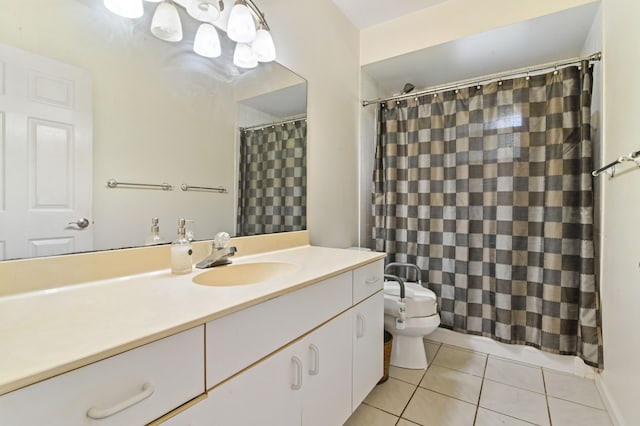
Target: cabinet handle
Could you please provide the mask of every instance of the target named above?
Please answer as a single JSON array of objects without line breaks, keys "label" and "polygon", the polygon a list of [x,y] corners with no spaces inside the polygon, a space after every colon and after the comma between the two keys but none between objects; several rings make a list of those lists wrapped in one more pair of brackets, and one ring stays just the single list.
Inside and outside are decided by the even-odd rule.
[{"label": "cabinet handle", "polygon": [[380,279],[378,276],[374,276],[366,279],[365,282],[366,285],[369,285],[377,283]]},{"label": "cabinet handle", "polygon": [[295,377],[294,383],[291,384],[291,389],[294,390],[300,390],[302,387],[302,363],[298,357],[294,356],[292,358],[292,362],[295,366]]},{"label": "cabinet handle", "polygon": [[357,317],[357,331],[356,336],[357,338],[361,338],[365,336],[366,330],[366,322],[364,316],[358,312]]},{"label": "cabinet handle", "polygon": [[134,405],[150,397],[155,392],[154,386],[150,383],[146,382],[142,387],[142,391],[139,393],[125,400],[110,407],[104,408],[91,407],[87,412],[87,416],[93,419],[101,419],[109,417]]},{"label": "cabinet handle", "polygon": [[311,353],[312,353],[313,363],[313,367],[309,370],[309,374],[312,376],[317,375],[319,374],[320,362],[320,357],[319,350],[317,346],[313,344],[310,344],[309,348]]}]

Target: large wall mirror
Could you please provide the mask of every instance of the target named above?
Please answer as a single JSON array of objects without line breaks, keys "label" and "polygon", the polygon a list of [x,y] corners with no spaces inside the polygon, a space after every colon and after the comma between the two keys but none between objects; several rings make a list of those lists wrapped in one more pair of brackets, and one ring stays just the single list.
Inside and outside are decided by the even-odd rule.
[{"label": "large wall mirror", "polygon": [[[254,212],[246,220],[253,221],[274,209],[255,209],[253,197],[239,209],[239,192],[255,193],[255,187],[245,184],[240,169],[274,167],[260,182],[279,176],[290,180],[306,170],[298,152],[307,139],[299,130],[306,117],[306,80],[273,61],[250,70],[236,68],[231,62],[232,48],[223,38],[223,57],[215,59],[200,58],[190,50],[197,24],[183,18],[184,43],[172,44],[155,39],[148,30],[155,3],[145,2],[145,17],[131,21],[111,14],[99,0],[2,0],[0,20],[0,197],[0,260],[142,246],[150,233],[152,217],[159,218],[160,234],[168,243],[175,238],[178,218],[188,218],[195,240],[210,239],[221,230],[237,236],[305,228],[304,222],[295,228],[245,227],[240,212]],[[295,160],[270,161],[260,166],[242,166],[242,144],[256,135],[271,143],[276,134],[298,141]],[[296,206],[304,202],[304,187],[293,190]],[[290,166],[291,161],[297,166],[280,174],[278,167]]]}]

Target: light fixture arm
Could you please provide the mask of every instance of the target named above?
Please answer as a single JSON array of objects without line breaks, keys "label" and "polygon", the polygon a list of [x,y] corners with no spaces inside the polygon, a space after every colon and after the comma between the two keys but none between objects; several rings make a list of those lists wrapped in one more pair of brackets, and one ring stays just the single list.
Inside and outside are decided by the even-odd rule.
[{"label": "light fixture arm", "polygon": [[254,4],[252,0],[244,0],[244,2],[251,10],[256,17],[258,21],[258,24],[262,26],[268,31],[270,31],[270,29],[268,25],[264,15],[258,7]]}]

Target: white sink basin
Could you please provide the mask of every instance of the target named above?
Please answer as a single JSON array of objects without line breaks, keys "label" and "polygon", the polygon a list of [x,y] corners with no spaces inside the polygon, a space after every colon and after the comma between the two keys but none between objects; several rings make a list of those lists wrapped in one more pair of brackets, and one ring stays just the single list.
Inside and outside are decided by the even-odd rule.
[{"label": "white sink basin", "polygon": [[282,262],[257,262],[253,263],[247,263],[233,264],[215,267],[194,277],[192,281],[197,284],[211,286],[233,286],[254,284],[273,279],[295,271],[299,269],[298,265],[292,263]]}]

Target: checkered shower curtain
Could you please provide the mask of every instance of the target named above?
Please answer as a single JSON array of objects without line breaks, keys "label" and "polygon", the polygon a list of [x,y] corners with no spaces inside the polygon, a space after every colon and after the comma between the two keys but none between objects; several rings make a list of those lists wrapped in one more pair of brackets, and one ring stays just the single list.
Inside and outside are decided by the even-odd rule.
[{"label": "checkered shower curtain", "polygon": [[580,67],[572,66],[542,75],[518,78],[382,104],[379,113],[373,192],[373,249],[388,253],[387,261],[415,263],[425,271],[423,279],[438,296],[443,326],[461,332],[489,337],[502,342],[530,345],[553,353],[578,355],[588,364],[599,368],[603,366],[598,290],[594,270],[592,164],[592,149],[590,137],[591,68],[585,61]]},{"label": "checkered shower curtain", "polygon": [[298,120],[280,125],[271,126],[254,130],[241,131],[240,146],[240,170],[237,224],[238,234],[243,236],[260,234],[302,230],[306,229],[306,120]]}]

